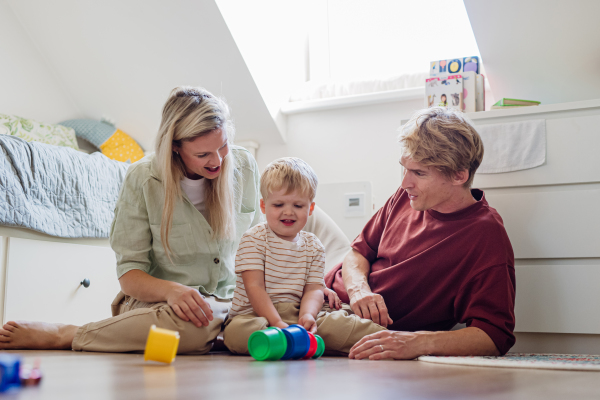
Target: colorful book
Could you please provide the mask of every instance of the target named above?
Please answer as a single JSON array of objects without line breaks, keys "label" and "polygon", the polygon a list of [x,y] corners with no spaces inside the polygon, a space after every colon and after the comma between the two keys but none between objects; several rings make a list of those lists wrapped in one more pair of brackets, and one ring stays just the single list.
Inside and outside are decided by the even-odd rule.
[{"label": "colorful book", "polygon": [[490,108],[493,109],[512,109],[528,107],[528,106],[519,105],[515,105],[499,106],[494,105]]},{"label": "colorful book", "polygon": [[485,111],[485,76],[481,74],[477,75],[476,76],[476,111]]},{"label": "colorful book", "polygon": [[467,57],[444,60],[434,61],[430,62],[430,77],[433,77],[447,75],[460,74],[471,71],[475,72],[475,74],[479,74],[480,70],[480,64],[479,59],[476,55],[471,57]]},{"label": "colorful book", "polygon": [[473,71],[466,71],[461,74],[463,81],[463,103],[462,110],[465,112],[473,112],[477,111],[477,79],[478,75]]},{"label": "colorful book", "polygon": [[[425,107],[429,108],[432,107],[439,106],[462,110],[464,109],[463,96],[463,76],[458,74],[445,77],[435,77],[427,79],[425,87],[426,91],[425,102]],[[475,98],[473,90],[473,103]]]},{"label": "colorful book", "polygon": [[536,106],[540,104],[542,102],[536,101],[525,100],[508,98],[503,98],[494,104],[494,106]]},{"label": "colorful book", "polygon": [[[453,109],[464,110],[463,83],[463,79],[462,75],[457,74],[448,76],[446,80],[446,86],[448,95],[448,108]],[[474,94],[472,97],[474,101]]]}]

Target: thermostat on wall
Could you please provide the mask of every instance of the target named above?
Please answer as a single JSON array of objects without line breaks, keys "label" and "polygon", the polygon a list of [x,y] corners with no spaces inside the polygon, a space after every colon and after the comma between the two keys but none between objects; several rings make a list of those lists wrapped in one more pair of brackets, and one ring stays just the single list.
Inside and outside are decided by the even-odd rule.
[{"label": "thermostat on wall", "polygon": [[361,217],[366,215],[365,207],[365,193],[353,193],[349,194],[344,194],[344,217]]}]

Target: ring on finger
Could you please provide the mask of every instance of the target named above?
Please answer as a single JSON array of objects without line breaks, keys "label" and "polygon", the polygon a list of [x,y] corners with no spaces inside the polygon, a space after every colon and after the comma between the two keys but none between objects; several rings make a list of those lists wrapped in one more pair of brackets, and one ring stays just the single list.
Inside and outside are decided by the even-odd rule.
[{"label": "ring on finger", "polygon": [[383,345],[379,345],[380,349],[381,347],[381,352],[384,352],[385,351]]}]

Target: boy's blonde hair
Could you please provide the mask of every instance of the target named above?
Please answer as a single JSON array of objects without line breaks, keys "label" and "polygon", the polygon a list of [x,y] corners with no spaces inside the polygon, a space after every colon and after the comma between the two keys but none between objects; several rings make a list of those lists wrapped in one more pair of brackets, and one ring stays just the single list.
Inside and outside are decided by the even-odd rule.
[{"label": "boy's blonde hair", "polygon": [[260,184],[261,195],[265,201],[269,194],[282,189],[286,189],[286,194],[297,191],[306,196],[312,201],[315,197],[318,183],[318,179],[313,169],[305,162],[299,158],[291,157],[284,157],[271,162],[265,169],[261,177]]},{"label": "boy's blonde hair", "polygon": [[401,134],[399,140],[403,148],[402,155],[425,166],[432,166],[439,170],[443,175],[450,177],[454,173],[465,169],[469,171],[469,178],[464,184],[464,188],[470,188],[473,182],[474,176],[483,159],[484,149],[482,141],[478,133],[461,111],[449,110],[443,107],[434,107],[418,111],[401,129]]}]

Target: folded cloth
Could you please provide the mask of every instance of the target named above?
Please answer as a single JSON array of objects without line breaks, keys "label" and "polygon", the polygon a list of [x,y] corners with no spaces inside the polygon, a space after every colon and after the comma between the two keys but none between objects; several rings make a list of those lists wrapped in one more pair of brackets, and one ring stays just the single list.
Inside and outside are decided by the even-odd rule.
[{"label": "folded cloth", "polygon": [[546,157],[546,128],[544,119],[478,126],[477,129],[482,139],[485,151],[483,161],[477,172],[481,174],[499,173],[515,171],[537,167],[545,163]]}]

